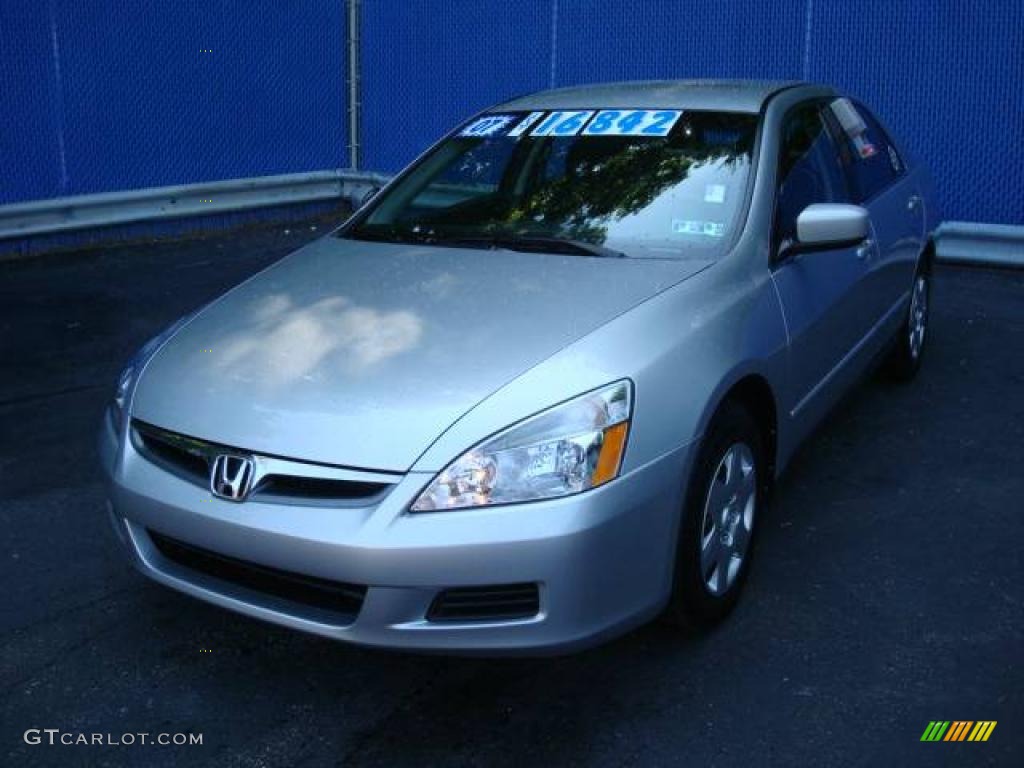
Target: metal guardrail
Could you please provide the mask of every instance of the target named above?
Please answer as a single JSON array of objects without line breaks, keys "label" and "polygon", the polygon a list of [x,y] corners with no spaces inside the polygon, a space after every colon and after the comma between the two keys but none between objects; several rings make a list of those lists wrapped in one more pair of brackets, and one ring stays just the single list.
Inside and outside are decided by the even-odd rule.
[{"label": "metal guardrail", "polygon": [[389,176],[338,169],[303,173],[227,180],[76,196],[11,204],[0,207],[0,240],[139,222],[226,213],[263,207],[335,199],[347,199],[357,208],[368,192],[380,188],[389,180]]},{"label": "metal guardrail", "polygon": [[1017,226],[963,222],[945,222],[939,228],[936,234],[936,257],[940,262],[1002,267],[1024,267],[1024,226]]}]

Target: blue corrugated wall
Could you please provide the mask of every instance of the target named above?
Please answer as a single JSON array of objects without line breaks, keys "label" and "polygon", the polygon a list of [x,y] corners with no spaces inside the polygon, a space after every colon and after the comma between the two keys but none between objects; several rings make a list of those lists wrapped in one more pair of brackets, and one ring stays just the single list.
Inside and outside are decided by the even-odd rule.
[{"label": "blue corrugated wall", "polygon": [[[547,87],[614,79],[708,76],[811,79],[833,83],[872,104],[895,131],[935,172],[948,219],[1024,224],[1024,1],[1020,0],[628,0],[363,0],[363,167],[369,170],[395,171],[467,113],[516,94]],[[345,166],[345,0],[277,0],[245,3],[222,0],[0,0],[0,156],[0,203],[89,192]]]},{"label": "blue corrugated wall", "polygon": [[344,0],[273,0],[267,3],[218,0],[0,0],[0,204],[48,197],[341,167],[347,164],[347,133],[345,129],[345,58],[346,22]]}]

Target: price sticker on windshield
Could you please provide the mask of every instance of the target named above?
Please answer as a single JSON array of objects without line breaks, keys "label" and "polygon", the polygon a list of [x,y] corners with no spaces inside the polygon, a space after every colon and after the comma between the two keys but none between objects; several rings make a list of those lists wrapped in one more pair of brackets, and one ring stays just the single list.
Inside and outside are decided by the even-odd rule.
[{"label": "price sticker on windshield", "polygon": [[667,136],[682,114],[682,110],[603,110],[598,112],[582,132],[585,136],[641,136],[662,137]]},{"label": "price sticker on windshield", "polygon": [[495,135],[502,131],[515,119],[515,115],[488,115],[474,121],[465,127],[458,135],[464,137],[490,137]]},{"label": "price sticker on windshield", "polygon": [[518,137],[522,135],[539,120],[544,117],[545,112],[539,111],[534,111],[525,117],[508,132],[508,136],[513,137]]},{"label": "price sticker on windshield", "polygon": [[594,113],[593,111],[553,111],[531,131],[531,136],[576,136]]}]

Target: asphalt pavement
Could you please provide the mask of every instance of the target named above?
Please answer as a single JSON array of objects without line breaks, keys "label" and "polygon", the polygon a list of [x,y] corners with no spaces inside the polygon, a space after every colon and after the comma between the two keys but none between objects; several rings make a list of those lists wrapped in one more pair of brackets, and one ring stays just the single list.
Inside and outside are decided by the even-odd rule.
[{"label": "asphalt pavement", "polygon": [[[109,529],[93,446],[97,426],[121,365],[142,342],[171,322],[324,230],[321,220],[192,240],[80,251],[0,264],[0,765],[434,766],[675,765],[1024,765],[1024,273],[939,267],[934,288],[932,328],[923,369],[914,384],[900,387],[874,375],[856,389],[803,448],[781,483],[762,528],[755,567],[737,612],[717,630],[696,635],[653,624],[597,649],[562,658],[500,660],[429,657],[364,650],[278,628],[213,608],[150,583],[126,564]],[[202,733],[202,746],[59,745],[24,743],[25,730],[49,728],[75,734]],[[933,719],[999,722],[986,743],[921,743],[922,732]]]}]

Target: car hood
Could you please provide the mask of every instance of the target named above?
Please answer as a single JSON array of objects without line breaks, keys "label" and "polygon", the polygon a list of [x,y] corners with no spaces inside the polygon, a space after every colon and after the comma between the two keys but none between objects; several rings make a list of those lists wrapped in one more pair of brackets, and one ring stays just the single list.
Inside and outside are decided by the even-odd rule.
[{"label": "car hood", "polygon": [[[162,347],[145,367],[132,400],[133,417],[191,436],[252,451],[303,460],[386,471],[406,471],[440,434],[482,399],[549,356],[652,295],[708,266],[706,261],[621,259],[361,242],[328,236],[302,249],[245,282],[200,312]],[[537,392],[537,409],[550,404]],[[508,414],[512,422],[525,414]]]}]

